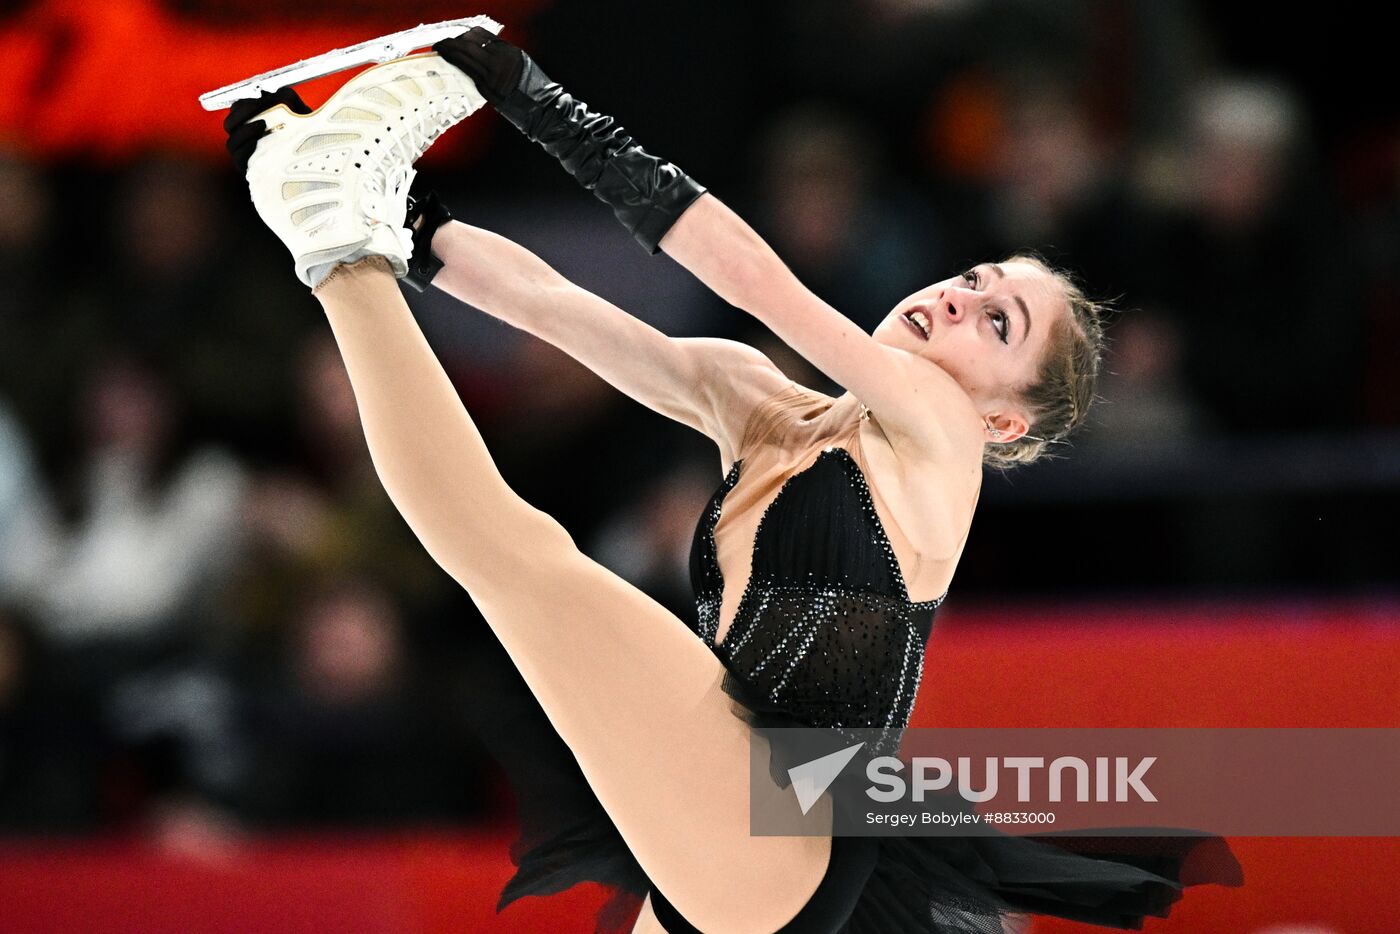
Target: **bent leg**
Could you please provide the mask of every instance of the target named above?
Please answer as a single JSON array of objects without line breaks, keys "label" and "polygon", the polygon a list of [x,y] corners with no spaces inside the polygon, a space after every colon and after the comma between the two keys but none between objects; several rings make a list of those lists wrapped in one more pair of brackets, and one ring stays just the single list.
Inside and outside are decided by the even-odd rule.
[{"label": "bent leg", "polygon": [[686,625],[648,596],[580,553],[565,528],[511,492],[420,331],[385,265],[372,259],[338,269],[317,288],[349,372],[371,454],[386,491],[434,558],[467,589],[574,755],[591,786],[645,871],[682,914],[703,930],[770,932],[780,927],[806,903],[827,869],[830,837],[751,837],[748,818],[749,730],[730,712],[729,699],[720,688],[723,666]]}]

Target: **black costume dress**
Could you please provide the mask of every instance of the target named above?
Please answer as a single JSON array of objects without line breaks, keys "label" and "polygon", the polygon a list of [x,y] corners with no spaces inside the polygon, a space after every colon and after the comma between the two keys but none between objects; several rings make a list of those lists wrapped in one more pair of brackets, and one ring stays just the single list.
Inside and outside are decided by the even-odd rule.
[{"label": "black costume dress", "polygon": [[[738,458],[704,510],[692,543],[690,569],[698,610],[692,627],[726,667],[724,685],[737,715],[757,727],[880,728],[887,739],[872,754],[893,754],[910,717],[923,669],[925,646],[940,599],[912,602],[890,536],[899,536],[902,554],[912,554],[895,521],[883,522],[863,466],[859,404],[849,394],[837,399],[791,384],[756,407],[739,446]],[[1009,836],[867,838],[877,854],[860,865],[859,894],[847,917],[830,919],[830,931],[877,934],[1000,934],[1008,914],[1041,913],[1122,928],[1139,928],[1145,915],[1164,916],[1185,885],[1208,881],[1239,885],[1240,867],[1218,837],[1045,838]],[[526,894],[552,894],[587,879],[615,887],[617,895],[599,915],[598,930],[625,930],[651,885],[594,795],[584,787],[561,792],[561,781],[543,795],[519,794],[522,835],[511,853],[520,869],[501,895],[500,908]],[[746,542],[752,542],[747,586],[726,588],[720,565],[738,567]],[[686,931],[665,917],[674,913],[657,892],[652,895],[658,916],[669,930]],[[724,607],[735,606],[731,627],[716,642]],[[722,524],[741,529],[719,542],[715,530]]]}]

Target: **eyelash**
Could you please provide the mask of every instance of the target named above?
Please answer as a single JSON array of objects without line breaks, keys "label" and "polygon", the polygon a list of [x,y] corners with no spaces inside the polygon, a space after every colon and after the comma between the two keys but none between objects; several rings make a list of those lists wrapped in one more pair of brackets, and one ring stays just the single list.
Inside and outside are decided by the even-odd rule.
[{"label": "eyelash", "polygon": [[[999,310],[994,310],[992,314],[994,322],[1000,322],[994,325],[1002,343],[1009,344],[1009,320],[1006,314]],[[961,275],[974,289],[980,282],[980,275],[976,269],[969,269]]]}]

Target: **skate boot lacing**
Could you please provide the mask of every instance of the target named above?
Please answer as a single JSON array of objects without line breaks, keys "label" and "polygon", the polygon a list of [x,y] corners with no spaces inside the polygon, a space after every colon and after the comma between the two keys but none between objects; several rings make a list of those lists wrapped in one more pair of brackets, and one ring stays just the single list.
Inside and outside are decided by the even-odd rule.
[{"label": "skate boot lacing", "polygon": [[412,166],[443,132],[453,126],[469,113],[470,109],[460,94],[422,99],[411,113],[400,116],[399,127],[387,124],[382,135],[375,137],[356,167],[363,170],[360,180],[362,196],[360,200],[361,210],[369,220],[390,226],[402,245],[406,257],[412,253],[412,231],[405,227],[407,211],[407,191],[416,173]]}]

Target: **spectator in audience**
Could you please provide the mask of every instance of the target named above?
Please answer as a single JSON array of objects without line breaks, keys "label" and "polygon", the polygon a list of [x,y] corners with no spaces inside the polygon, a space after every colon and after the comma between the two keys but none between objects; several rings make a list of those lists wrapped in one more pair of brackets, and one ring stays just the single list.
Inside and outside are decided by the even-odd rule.
[{"label": "spectator in audience", "polygon": [[1101,388],[1102,403],[1090,417],[1084,441],[1124,451],[1132,449],[1158,450],[1185,443],[1201,435],[1204,419],[1183,381],[1181,357],[1183,339],[1178,323],[1172,318],[1148,309],[1135,309],[1121,316],[1114,329],[1114,338],[1107,350]]},{"label": "spectator in audience", "polygon": [[78,468],[76,521],[62,532],[55,559],[34,601],[45,636],[70,647],[155,648],[180,629],[205,625],[200,615],[236,556],[238,519],[246,484],[244,468],[229,453],[212,444],[186,451],[180,443],[180,401],[155,366],[128,353],[114,352],[89,376],[80,415],[83,459]]},{"label": "spectator in audience", "polygon": [[475,745],[454,728],[458,720],[438,707],[439,696],[419,677],[420,667],[410,651],[401,613],[385,590],[366,578],[330,580],[315,592],[287,631],[286,650],[275,682],[265,685],[257,718],[261,743],[247,806],[255,819],[276,824],[315,825],[392,825],[462,819],[478,813],[484,801],[482,764]]},{"label": "spectator in audience", "polygon": [[105,822],[139,818],[157,796],[179,786],[214,794],[231,791],[229,721],[209,718],[210,705],[186,707],[225,690],[223,682],[209,671],[209,655],[224,632],[214,608],[221,584],[236,558],[245,473],[238,461],[218,445],[188,446],[182,440],[180,403],[156,363],[133,353],[113,349],[87,378],[78,419],[81,454],[67,499],[69,521],[55,521],[42,510],[43,490],[30,475],[16,511],[24,538],[5,565],[14,595],[32,615],[51,661],[52,713],[63,718],[63,738],[78,759],[72,772],[92,784],[88,813]]},{"label": "spectator in audience", "polygon": [[1301,107],[1287,87],[1276,81],[1227,77],[1202,85],[1194,101],[1184,208],[1164,221],[1154,252],[1171,260],[1153,264],[1157,276],[1140,291],[1139,299],[1169,310],[1181,323],[1184,367],[1191,386],[1226,430],[1257,432],[1335,428],[1353,425],[1357,417],[1360,319],[1356,276],[1339,275],[1345,241],[1327,178],[1314,164]]},{"label": "spectator in audience", "polygon": [[888,308],[920,286],[928,278],[928,270],[945,266],[942,223],[936,211],[919,211],[918,201],[892,183],[877,141],[849,116],[824,108],[806,105],[779,115],[760,145],[763,181],[758,226],[803,282],[866,329],[873,327]]}]

